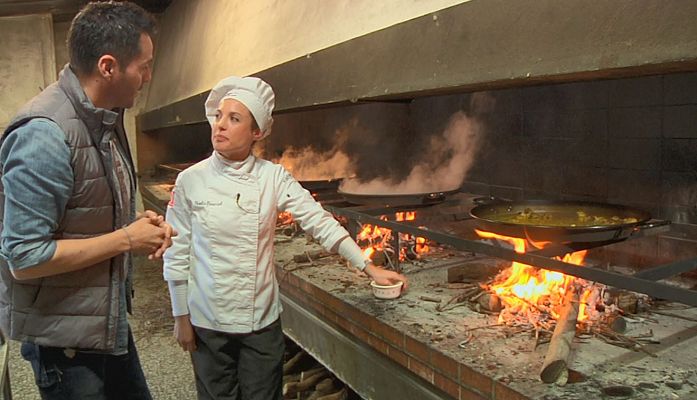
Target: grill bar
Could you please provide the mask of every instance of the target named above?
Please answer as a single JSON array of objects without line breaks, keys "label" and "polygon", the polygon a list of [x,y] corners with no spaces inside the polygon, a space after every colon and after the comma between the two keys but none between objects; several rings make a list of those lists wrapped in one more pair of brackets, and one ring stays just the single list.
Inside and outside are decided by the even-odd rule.
[{"label": "grill bar", "polygon": [[[681,303],[697,307],[697,291],[689,290],[667,285],[641,276],[623,274],[599,269],[593,266],[585,266],[581,267],[534,253],[521,254],[509,249],[488,244],[482,241],[464,239],[454,235],[438,232],[398,222],[385,221],[370,215],[348,209],[330,206],[324,206],[327,210],[337,215],[346,217],[360,224],[371,224],[390,229],[394,232],[406,233],[416,236],[427,238],[436,242],[449,245],[460,251],[468,251],[487,255],[559,272],[591,281],[595,281],[615,287],[646,294],[658,298]],[[686,268],[681,261],[680,266]],[[672,264],[664,267],[671,267]]]}]

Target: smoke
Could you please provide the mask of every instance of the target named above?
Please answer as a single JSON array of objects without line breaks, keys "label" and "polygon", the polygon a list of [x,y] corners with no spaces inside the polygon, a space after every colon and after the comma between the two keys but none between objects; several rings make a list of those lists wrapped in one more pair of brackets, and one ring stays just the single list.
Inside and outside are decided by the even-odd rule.
[{"label": "smoke", "polygon": [[381,177],[364,182],[359,179],[344,180],[340,189],[348,193],[364,193],[399,194],[454,190],[460,186],[473,162],[480,140],[480,125],[476,119],[469,117],[462,111],[457,111],[451,117],[444,131],[439,134],[431,135],[430,140],[424,146],[421,161],[412,167],[406,178],[397,180],[391,177]]},{"label": "smoke", "polygon": [[290,147],[281,157],[272,161],[283,165],[297,179],[306,181],[309,180],[326,180],[353,175],[352,168],[353,168],[348,155],[341,150],[334,148],[324,152],[318,152],[309,146],[302,149],[297,149]]},{"label": "smoke", "polygon": [[330,109],[311,111],[294,118],[283,115],[276,121],[282,133],[257,149],[273,161],[282,164],[299,180],[324,180],[345,178],[340,189],[348,193],[371,194],[404,194],[455,190],[461,186],[474,160],[482,141],[483,123],[478,116],[490,113],[495,101],[491,96],[480,93],[419,99],[409,104],[371,104],[341,109]]},{"label": "smoke", "polygon": [[[345,149],[350,130],[346,126],[337,130],[334,142],[327,149],[323,149],[319,146],[307,145],[301,148],[290,145],[286,149],[279,157],[271,157],[271,161],[283,165],[298,181],[323,180],[329,180],[353,176],[355,175],[353,162],[350,159]],[[266,149],[261,146],[260,151],[266,153]]]}]

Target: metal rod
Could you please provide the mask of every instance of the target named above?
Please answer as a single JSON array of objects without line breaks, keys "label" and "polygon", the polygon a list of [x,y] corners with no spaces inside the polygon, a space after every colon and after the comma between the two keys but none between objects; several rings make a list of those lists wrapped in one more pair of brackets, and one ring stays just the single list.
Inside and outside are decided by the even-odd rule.
[{"label": "metal rod", "polygon": [[530,254],[548,257],[556,257],[582,250],[587,250],[612,244],[617,243],[625,239],[614,240],[585,243],[578,243],[578,242],[563,244],[549,246],[542,249],[529,252],[527,253]]},{"label": "metal rod", "polygon": [[633,276],[639,278],[655,281],[659,280],[697,269],[697,258],[691,258],[693,259],[684,260],[651,268],[645,269],[634,274]]},{"label": "metal rod", "polygon": [[521,254],[509,249],[490,245],[482,241],[468,240],[452,235],[390,221],[386,221],[367,215],[350,210],[331,207],[326,207],[330,212],[356,220],[362,224],[371,224],[401,232],[427,238],[439,243],[449,245],[458,250],[484,254],[498,258],[509,260],[574,276],[591,281],[597,281],[615,287],[643,293],[658,298],[690,305],[697,306],[697,291],[687,290],[632,276],[599,269],[592,266],[580,266],[534,254]]}]

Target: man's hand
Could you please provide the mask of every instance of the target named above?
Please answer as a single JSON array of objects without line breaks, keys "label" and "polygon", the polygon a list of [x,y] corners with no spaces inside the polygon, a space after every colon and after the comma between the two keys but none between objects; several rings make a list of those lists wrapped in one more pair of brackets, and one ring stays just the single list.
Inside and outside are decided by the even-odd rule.
[{"label": "man's hand", "polygon": [[391,285],[396,283],[399,281],[403,282],[402,292],[406,290],[408,286],[408,282],[407,278],[403,275],[396,272],[384,269],[377,266],[372,263],[369,263],[364,270],[371,278],[373,280],[379,285]]},{"label": "man's hand", "polygon": [[175,323],[174,328],[173,335],[177,341],[184,351],[192,352],[196,350],[196,344],[194,331],[190,321],[190,317],[189,314],[175,317]]},{"label": "man's hand", "polygon": [[129,245],[129,251],[136,253],[145,254],[155,253],[163,244],[165,239],[166,230],[158,226],[153,224],[149,218],[140,218],[122,229],[125,233],[128,239]]},{"label": "man's hand", "polygon": [[178,233],[169,224],[165,222],[164,216],[158,214],[150,210],[146,210],[142,213],[138,213],[137,219],[147,218],[150,222],[150,223],[161,228],[165,231],[163,243],[156,250],[148,255],[148,259],[152,260],[161,258],[167,248],[169,248],[172,244],[171,238],[177,236]]}]

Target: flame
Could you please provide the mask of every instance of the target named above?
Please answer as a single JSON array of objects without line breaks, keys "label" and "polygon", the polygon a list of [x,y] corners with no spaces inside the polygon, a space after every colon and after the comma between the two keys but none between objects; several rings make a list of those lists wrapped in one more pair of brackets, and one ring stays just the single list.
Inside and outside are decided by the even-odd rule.
[{"label": "flame", "polygon": [[294,220],[291,213],[289,212],[280,212],[278,215],[276,224],[279,225],[287,225],[293,222]]},{"label": "flame", "polygon": [[396,212],[395,217],[396,221],[406,221],[415,220],[416,211],[406,211],[404,212]]},{"label": "flame", "polygon": [[[503,278],[502,281],[495,282],[488,288],[498,295],[506,308],[527,311],[531,306],[535,306],[543,302],[561,302],[568,287],[576,278],[559,272],[536,268],[529,265],[517,262],[513,262],[510,268],[502,272],[497,278]],[[527,250],[529,242],[525,239],[509,237],[485,231],[475,230],[480,237],[501,240],[512,244],[516,253],[524,254]],[[562,261],[577,265],[582,265],[588,250],[584,250],[564,255],[564,258],[555,257]],[[585,307],[579,307],[579,321],[587,318]],[[538,242],[529,244],[536,248],[544,248],[550,242]],[[584,301],[589,295],[590,291],[586,290],[581,297]],[[554,307],[549,307],[554,318],[558,318],[558,314],[554,311]]]},{"label": "flame", "polygon": [[[390,245],[392,238],[392,230],[368,224],[364,224],[356,237],[359,244],[363,246],[364,253],[368,258],[377,251],[383,251],[388,249],[388,253],[391,252]],[[415,257],[428,253],[430,249],[425,238],[419,237],[414,238],[412,235],[401,233],[399,237],[401,243],[414,243],[412,247]],[[416,211],[395,212],[394,220],[398,222],[408,221],[412,221],[416,219]],[[401,247],[398,252],[400,261],[404,261],[407,257],[408,247]],[[381,220],[388,221],[389,219],[385,214],[379,217]]]}]

